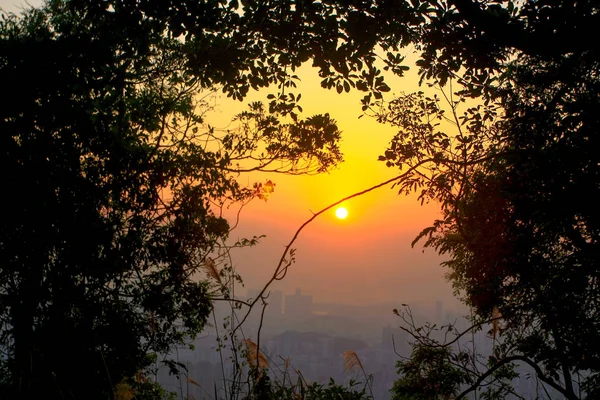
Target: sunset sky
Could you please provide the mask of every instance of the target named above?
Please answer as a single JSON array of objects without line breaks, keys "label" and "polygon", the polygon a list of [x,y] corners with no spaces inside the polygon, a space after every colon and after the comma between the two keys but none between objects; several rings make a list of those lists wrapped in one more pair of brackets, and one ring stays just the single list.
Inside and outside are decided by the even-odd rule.
[{"label": "sunset sky", "polygon": [[[421,206],[414,196],[400,196],[389,185],[343,203],[350,215],[344,220],[336,218],[334,209],[319,217],[304,229],[294,247],[297,249],[297,260],[284,281],[275,283],[274,288],[290,292],[297,287],[314,296],[316,301],[358,303],[429,301],[442,300],[448,304],[456,304],[450,286],[443,279],[444,269],[438,265],[442,259],[431,250],[423,252],[419,245],[413,249],[409,246],[415,236],[438,216],[439,206],[433,203]],[[394,177],[398,171],[388,168],[376,158],[384,152],[394,132],[393,127],[381,125],[369,117],[358,118],[361,113],[360,98],[364,95],[356,91],[341,94],[320,88],[319,79],[314,69],[307,66],[299,71],[304,116],[328,112],[337,122],[342,134],[341,148],[345,161],[329,173],[313,176],[295,176],[255,174],[250,178],[259,181],[270,179],[276,183],[275,191],[267,202],[257,200],[244,209],[239,229],[233,232],[232,239],[264,233],[267,237],[257,248],[241,251],[236,255],[237,265],[248,287],[255,288],[261,285],[276,266],[283,249],[298,227],[316,212],[341,199]],[[415,73],[411,71],[405,78],[392,79],[390,95],[419,90]],[[214,120],[227,121],[244,105],[230,102],[222,95]],[[266,91],[252,94],[249,100],[265,100]]]},{"label": "sunset sky", "polygon": [[[399,303],[442,300],[450,307],[459,303],[453,298],[450,285],[443,279],[444,269],[438,265],[442,259],[431,250],[423,252],[421,246],[411,249],[410,244],[419,231],[430,224],[438,215],[438,206],[434,204],[421,206],[414,196],[398,196],[395,190],[385,187],[344,203],[350,215],[344,220],[336,219],[334,209],[321,216],[305,228],[295,246],[297,263],[293,265],[284,281],[275,283],[273,288],[291,292],[297,287],[301,287],[305,293],[312,294],[317,302],[341,302],[355,304],[386,302]],[[275,192],[267,202],[256,200],[244,209],[239,227],[231,233],[233,239],[263,234],[267,236],[257,248],[241,250],[234,254],[234,261],[248,288],[259,288],[274,270],[285,245],[289,242],[297,228],[319,210],[340,199],[393,177],[397,172],[376,159],[383,153],[394,131],[391,127],[381,125],[369,117],[359,119],[362,94],[356,91],[340,94],[320,88],[318,77],[315,70],[307,66],[298,72],[301,80],[297,91],[302,93],[303,117],[329,112],[343,132],[341,146],[345,161],[330,173],[317,176],[294,176],[255,174],[240,178],[248,182],[272,179],[276,184]],[[217,110],[208,116],[208,122],[215,127],[226,127],[234,115],[242,110],[247,103],[232,102],[223,95],[217,100]],[[414,69],[405,78],[388,81],[393,90],[388,95],[419,90]],[[9,11],[18,11],[19,0],[0,0],[0,8]],[[247,101],[261,100],[265,102],[268,91],[251,94]],[[30,5],[40,5],[40,0],[29,0]]]}]

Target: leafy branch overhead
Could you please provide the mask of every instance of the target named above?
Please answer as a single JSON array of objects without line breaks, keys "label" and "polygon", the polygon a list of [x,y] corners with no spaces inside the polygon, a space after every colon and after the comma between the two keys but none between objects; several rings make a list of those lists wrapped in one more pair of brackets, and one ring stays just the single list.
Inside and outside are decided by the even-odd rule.
[{"label": "leafy branch overhead", "polygon": [[[598,121],[595,111],[599,106],[598,49],[594,43],[566,43],[575,31],[585,31],[598,17],[597,3],[522,2],[517,9],[511,2],[455,1],[447,3],[458,19],[440,29],[447,34],[457,34],[461,41],[423,44],[437,51],[428,65],[426,57],[418,62],[426,77],[437,79],[429,84],[440,95],[403,94],[371,113],[381,122],[398,128],[380,161],[408,176],[396,182],[400,193],[417,193],[422,201],[439,201],[443,215],[415,239],[447,256],[448,277],[461,299],[474,310],[476,322],[501,314],[503,321],[502,329],[493,329],[499,352],[494,363],[473,382],[475,391],[501,366],[522,362],[534,370],[536,378],[568,399],[595,398],[600,367],[598,340],[598,229],[596,205],[600,199],[598,187]],[[479,43],[491,52],[485,53],[461,51],[460,46],[474,46]],[[543,35],[556,38],[557,46],[539,43]],[[432,384],[438,380],[431,374]]]}]

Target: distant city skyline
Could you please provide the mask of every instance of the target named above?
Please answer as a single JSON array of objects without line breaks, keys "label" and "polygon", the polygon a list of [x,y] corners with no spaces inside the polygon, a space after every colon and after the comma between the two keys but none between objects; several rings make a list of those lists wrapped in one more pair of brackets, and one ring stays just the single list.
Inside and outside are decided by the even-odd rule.
[{"label": "distant city skyline", "polygon": [[[351,378],[363,379],[359,374],[344,371],[342,353],[347,350],[355,351],[368,374],[374,375],[373,392],[377,400],[387,400],[391,398],[390,388],[398,377],[395,368],[396,362],[402,357],[409,357],[412,349],[410,343],[412,339],[407,332],[399,328],[400,320],[395,316],[390,318],[391,310],[384,306],[311,303],[315,314],[293,314],[277,313],[279,299],[303,297],[302,288],[297,288],[292,293],[275,290],[270,293],[272,311],[266,312],[261,331],[261,348],[271,365],[270,372],[274,377],[287,368],[291,379],[298,379],[298,370],[307,381],[325,384],[332,378],[338,383],[347,384]],[[159,370],[158,381],[168,389],[178,393],[191,394],[196,399],[211,398],[213,384],[222,385],[222,372],[229,373],[230,362],[221,366],[221,357],[226,360],[233,356],[227,348],[220,354],[216,351],[217,343],[215,332],[209,330],[195,340],[193,350],[180,349],[176,358],[188,368],[187,375],[200,386],[190,385],[184,377],[178,379],[169,375],[165,367]],[[439,326],[453,322],[460,331],[469,325],[467,318],[447,309],[443,301],[437,300],[424,305],[415,304],[412,308],[415,320],[420,324],[427,322]],[[534,395],[539,388],[534,380],[529,378],[527,366],[520,366],[522,374],[512,382],[522,395]],[[493,342],[485,327],[481,331],[474,333],[473,337],[466,337],[464,341],[475,340],[476,349],[483,354],[491,354]],[[250,320],[244,331],[244,336],[256,341],[259,321],[255,318]],[[259,293],[258,289],[248,289],[247,295],[251,297]],[[550,394],[556,398],[557,393],[546,387]],[[326,315],[317,314],[319,310],[328,310]],[[203,392],[205,387],[211,387],[211,393]],[[515,396],[506,400],[516,400]]]}]

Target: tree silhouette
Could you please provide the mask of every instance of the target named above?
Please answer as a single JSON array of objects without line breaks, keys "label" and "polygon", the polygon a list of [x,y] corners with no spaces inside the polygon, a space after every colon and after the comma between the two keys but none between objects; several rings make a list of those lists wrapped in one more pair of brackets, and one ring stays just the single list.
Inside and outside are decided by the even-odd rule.
[{"label": "tree silhouette", "polygon": [[[168,12],[160,18],[132,2],[51,1],[42,8],[28,10],[20,16],[4,15],[0,25],[0,80],[11,96],[3,96],[0,105],[3,156],[0,165],[6,192],[3,203],[6,214],[0,229],[0,304],[1,392],[3,398],[109,398],[117,384],[149,366],[155,359],[203,329],[212,306],[207,282],[198,274],[228,234],[229,226],[218,210],[233,203],[242,204],[266,191],[241,185],[237,179],[240,173],[257,170],[287,173],[313,173],[324,171],[342,159],[336,143],[341,135],[329,115],[319,115],[303,120],[294,115],[295,123],[286,122],[275,101],[270,112],[256,102],[236,118],[237,128],[219,133],[205,123],[203,113],[211,107],[206,99],[218,87],[241,99],[246,92],[233,71],[245,68],[242,62],[225,72],[223,55],[201,51],[203,66],[189,57],[192,45],[178,38]],[[204,15],[204,31],[226,36],[227,18],[236,14],[213,3],[221,22],[212,27],[212,15]],[[265,75],[265,85],[275,79]]]},{"label": "tree silhouette", "polygon": [[[504,318],[496,360],[527,359],[537,366],[536,372],[560,386],[567,399],[577,398],[570,375],[585,371],[588,398],[598,397],[598,223],[595,207],[598,203],[598,42],[592,41],[600,16],[596,1],[527,0],[522,2],[486,0],[336,1],[112,0],[100,2],[55,0],[20,17],[6,16],[0,22],[0,78],[11,95],[1,98],[2,162],[6,217],[0,229],[0,305],[3,384],[13,397],[32,397],[52,390],[64,397],[105,397],[117,381],[148,365],[147,353],[165,350],[202,328],[210,306],[205,285],[191,278],[228,231],[227,223],[214,212],[210,204],[248,200],[256,191],[240,186],[235,177],[244,170],[271,169],[279,159],[288,165],[278,172],[323,170],[341,158],[335,144],[340,135],[328,115],[299,120],[299,94],[294,93],[296,68],[309,61],[320,70],[321,86],[339,91],[363,90],[362,110],[399,129],[381,160],[404,171],[397,181],[400,192],[419,191],[422,201],[440,201],[445,216],[419,236],[448,256],[449,277],[477,313],[475,323],[497,312]],[[215,88],[240,101],[251,89],[277,85],[266,106],[255,104],[239,118],[240,130],[219,135],[203,124],[196,93]],[[416,92],[385,103],[383,94],[390,91],[381,70],[403,75],[406,69],[401,51],[409,45],[416,49],[421,80],[444,89],[441,99]],[[280,122],[272,114],[290,117],[296,124]]]},{"label": "tree silhouette", "polygon": [[[521,360],[532,366],[538,377],[570,399],[595,398],[598,392],[598,294],[598,227],[595,207],[599,200],[597,137],[599,125],[595,110],[599,107],[598,52],[594,44],[566,43],[576,31],[588,29],[597,16],[597,5],[591,3],[525,2],[518,10],[509,2],[499,5],[484,2],[454,1],[448,11],[455,19],[468,23],[462,28],[480,30],[479,38],[460,37],[471,46],[486,37],[496,50],[483,57],[480,66],[469,69],[475,62],[455,47],[455,43],[424,44],[426,51],[434,49],[437,58],[420,62],[423,76],[438,79],[432,84],[441,90],[441,97],[427,97],[421,93],[406,95],[392,101],[377,116],[381,122],[396,125],[400,130],[381,159],[391,167],[416,168],[398,184],[402,192],[419,191],[422,202],[434,199],[440,202],[445,217],[422,232],[418,238],[448,256],[449,278],[457,291],[476,312],[474,322],[476,327],[496,313],[503,317],[499,341],[489,368]],[[572,378],[577,374],[584,374],[582,395],[576,388]],[[543,33],[557,38],[556,46],[541,43]],[[496,25],[502,16],[506,37],[500,37]],[[469,97],[480,101],[477,106],[462,106]],[[458,24],[447,33],[465,33]],[[563,26],[564,17],[570,20],[569,27]],[[454,66],[465,68],[464,76]],[[454,134],[448,131],[448,124],[453,125]]]}]

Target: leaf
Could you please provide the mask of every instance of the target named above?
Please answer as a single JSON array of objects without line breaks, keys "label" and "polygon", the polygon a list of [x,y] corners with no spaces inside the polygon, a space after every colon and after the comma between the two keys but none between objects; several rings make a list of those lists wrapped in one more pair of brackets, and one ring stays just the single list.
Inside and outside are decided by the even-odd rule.
[{"label": "leaf", "polygon": [[411,247],[414,247],[416,243],[420,241],[423,237],[427,236],[431,237],[436,230],[435,226],[431,226],[422,230],[417,236],[411,243]]},{"label": "leaf", "polygon": [[388,84],[382,83],[376,87],[381,92],[388,92],[392,89],[387,85]]},{"label": "leaf", "polygon": [[265,202],[269,199],[270,195],[274,192],[276,184],[271,181],[272,180],[268,180],[263,184],[257,184],[256,187],[256,196],[260,199],[265,201]]},{"label": "leaf", "polygon": [[120,382],[122,383],[117,384],[114,391],[115,400],[131,400],[135,397],[133,390],[130,385],[124,382]]}]

